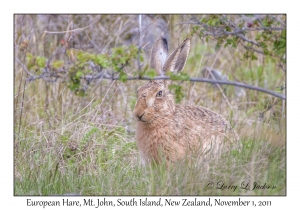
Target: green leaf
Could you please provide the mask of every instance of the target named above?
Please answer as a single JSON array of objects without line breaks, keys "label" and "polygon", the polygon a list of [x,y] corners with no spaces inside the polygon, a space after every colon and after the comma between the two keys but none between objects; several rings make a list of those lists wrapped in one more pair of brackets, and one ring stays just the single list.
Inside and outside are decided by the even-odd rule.
[{"label": "green leaf", "polygon": [[78,89],[80,86],[80,81],[72,80],[71,78],[71,82],[69,82],[68,86],[70,89],[70,90],[74,91]]},{"label": "green leaf", "polygon": [[41,68],[45,68],[46,62],[46,58],[41,56],[37,56],[36,58],[36,62],[39,67]]},{"label": "green leaf", "polygon": [[262,48],[266,48],[268,46],[264,43],[266,42],[259,42],[259,44]]},{"label": "green leaf", "polygon": [[281,38],[286,39],[286,30],[282,30],[281,34]]},{"label": "green leaf", "polygon": [[172,72],[167,72],[166,75],[170,77],[171,80],[178,81],[180,80],[185,81],[189,81],[190,79],[190,77],[187,73],[181,72],[177,74]]},{"label": "green leaf", "polygon": [[[263,52],[265,55],[270,55],[270,53],[268,49],[266,47],[265,49],[264,47]],[[256,60],[257,60],[257,59],[256,58]]]},{"label": "green leaf", "polygon": [[256,55],[252,52],[251,55],[251,59],[253,60],[257,60],[258,59]]},{"label": "green leaf", "polygon": [[82,51],[79,51],[77,54],[77,58],[79,62],[83,63],[91,60],[95,60],[96,58],[96,56],[92,54]]},{"label": "green leaf", "polygon": [[77,58],[79,62],[84,62],[84,53],[81,51],[80,50],[77,54]]},{"label": "green leaf", "polygon": [[179,73],[181,80],[185,81],[189,81],[190,80],[190,76],[186,73],[182,72]]},{"label": "green leaf", "polygon": [[121,47],[117,48],[113,48],[113,53],[116,55],[122,55],[124,53],[124,49]]},{"label": "green leaf", "polygon": [[169,76],[171,80],[176,81],[177,80],[181,80],[181,79],[179,75],[172,72],[167,72],[167,74],[166,72],[167,76]]},{"label": "green leaf", "polygon": [[197,26],[194,26],[193,29],[195,31],[196,31],[201,27]]},{"label": "green leaf", "polygon": [[30,70],[34,68],[35,64],[35,59],[33,55],[29,53],[28,52],[26,56],[27,66],[28,70]]},{"label": "green leaf", "polygon": [[26,58],[27,63],[31,62],[33,58],[33,55],[31,53],[27,53]]},{"label": "green leaf", "polygon": [[153,69],[151,69],[145,72],[145,76],[147,76],[151,78],[152,79],[157,75],[156,71]]},{"label": "green leaf", "polygon": [[[137,58],[138,52],[138,48],[134,45],[130,45],[129,47],[129,51],[130,57]],[[143,59],[141,55],[140,56],[141,61]]]},{"label": "green leaf", "polygon": [[76,73],[76,77],[79,78],[85,74],[81,71],[77,71]]},{"label": "green leaf", "polygon": [[231,32],[233,30],[228,26],[226,26],[225,29],[226,31]]},{"label": "green leaf", "polygon": [[57,60],[55,61],[51,64],[53,68],[54,67],[56,69],[58,69],[64,65],[64,61],[62,60]]},{"label": "green leaf", "polygon": [[127,80],[127,74],[125,72],[121,71],[119,76],[119,80],[122,82],[126,82]]},{"label": "green leaf", "polygon": [[219,50],[221,46],[219,42],[218,42],[215,47],[215,51],[218,51]]},{"label": "green leaf", "polygon": [[273,43],[275,49],[278,50],[282,49],[286,47],[286,40],[281,38],[280,39],[275,41],[274,44]]},{"label": "green leaf", "polygon": [[128,63],[127,62],[127,57],[122,57],[121,56],[120,61],[119,63],[124,64]]},{"label": "green leaf", "polygon": [[171,91],[174,90],[175,98],[176,103],[178,103],[183,99],[184,95],[182,92],[182,87],[180,85],[172,84],[168,86],[170,87],[169,88]]}]

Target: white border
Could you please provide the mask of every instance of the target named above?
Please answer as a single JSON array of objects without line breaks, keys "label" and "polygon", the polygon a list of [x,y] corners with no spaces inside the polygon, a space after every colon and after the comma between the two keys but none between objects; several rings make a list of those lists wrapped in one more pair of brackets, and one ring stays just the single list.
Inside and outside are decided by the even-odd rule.
[{"label": "white border", "polygon": [[[26,197],[14,197],[13,194],[13,14],[16,13],[136,13],[228,13],[286,13],[288,21],[287,28],[287,64],[288,71],[287,76],[288,80],[287,127],[287,147],[287,156],[288,160],[287,167],[288,171],[287,184],[287,197],[241,197],[246,200],[271,200],[274,207],[286,207],[290,205],[298,206],[298,197],[296,193],[299,191],[299,182],[297,178],[299,174],[299,142],[297,130],[299,126],[299,109],[300,105],[298,99],[300,90],[298,86],[300,77],[299,72],[299,44],[299,35],[298,31],[300,22],[298,11],[299,6],[293,1],[288,2],[272,0],[259,0],[246,1],[236,0],[226,1],[222,0],[214,1],[193,1],[189,0],[181,1],[164,1],[160,0],[144,1],[139,0],[131,1],[126,0],[94,1],[61,1],[56,0],[48,1],[16,0],[2,3],[0,23],[1,29],[1,60],[1,73],[2,79],[0,84],[1,96],[1,123],[0,128],[3,133],[1,137],[1,177],[0,181],[1,191],[1,199],[0,206],[4,209],[11,207],[31,208],[26,206]],[[33,197],[34,199],[38,198],[44,200],[53,200],[53,197]],[[223,199],[234,200],[238,197],[221,197]],[[115,197],[109,197],[112,199],[118,199]]]}]

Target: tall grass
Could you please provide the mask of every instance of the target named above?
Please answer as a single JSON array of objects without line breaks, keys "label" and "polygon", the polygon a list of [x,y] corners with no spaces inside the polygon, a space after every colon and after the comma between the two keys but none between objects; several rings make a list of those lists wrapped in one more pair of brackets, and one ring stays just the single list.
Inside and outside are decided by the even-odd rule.
[{"label": "tall grass", "polygon": [[[15,68],[14,99],[14,153],[15,195],[52,195],[73,193],[83,195],[286,195],[285,103],[263,93],[245,89],[245,96],[237,97],[234,88],[222,86],[226,97],[210,84],[188,83],[181,83],[186,96],[181,103],[207,107],[223,115],[231,121],[241,138],[241,150],[232,149],[225,153],[218,159],[212,158],[206,161],[199,159],[192,160],[190,165],[190,160],[184,160],[169,167],[162,165],[144,165],[140,159],[135,140],[135,122],[132,111],[136,100],[136,90],[144,81],[128,81],[124,83],[106,80],[98,81],[90,87],[86,96],[80,97],[71,92],[64,83],[48,83],[42,80],[30,82],[26,81],[26,74],[17,64]],[[193,36],[190,55],[184,70],[192,76],[199,76],[203,67],[207,66],[221,70],[228,75],[230,79],[256,85],[274,90],[285,82],[285,74],[276,64],[274,59],[261,56],[256,61],[240,60],[243,49],[235,49],[221,48],[218,52],[214,52],[214,43],[207,43]],[[170,48],[174,49],[178,41],[191,29],[187,26],[174,27],[184,16],[166,16],[170,22],[171,42]],[[255,182],[263,185],[276,186],[276,189],[263,189],[245,190],[240,187],[242,183],[248,183],[251,188]],[[35,16],[29,16],[28,23],[16,29],[21,34],[18,40],[29,34],[30,21],[36,21]],[[112,19],[120,21],[117,17],[106,17],[102,19],[103,26],[111,26]],[[35,53],[44,52],[37,40]],[[35,33],[44,28],[37,20]],[[15,56],[24,56],[21,51],[17,51]],[[234,190],[229,186],[239,186]],[[83,18],[78,16],[73,21]],[[134,69],[127,69],[130,74]],[[270,110],[267,109],[276,102]],[[116,23],[115,28],[121,26]],[[131,20],[124,18],[125,22]]]},{"label": "tall grass", "polygon": [[[141,164],[133,136],[127,134],[123,127],[110,127],[104,124],[101,128],[86,125],[86,129],[81,128],[69,130],[57,135],[51,146],[45,136],[31,136],[21,141],[16,155],[15,168],[16,177],[15,182],[15,195],[45,195],[68,194],[93,195],[285,195],[285,149],[271,144],[264,133],[268,128],[258,131],[256,138],[248,137],[241,138],[242,146],[241,151],[233,150],[222,155],[220,159],[204,162],[193,160],[195,164],[189,164],[184,160],[167,168],[163,165],[145,165]],[[276,189],[252,189],[255,182],[261,185],[266,184]],[[249,183],[250,190],[241,189],[242,183]],[[236,190],[223,188],[223,184],[227,186],[237,186]],[[208,183],[214,183],[213,187]]]}]

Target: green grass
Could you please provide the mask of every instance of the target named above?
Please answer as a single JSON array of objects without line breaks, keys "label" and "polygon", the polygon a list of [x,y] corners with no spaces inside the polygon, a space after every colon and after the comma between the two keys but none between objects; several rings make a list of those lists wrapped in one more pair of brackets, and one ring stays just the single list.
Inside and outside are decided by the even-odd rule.
[{"label": "green grass", "polygon": [[[19,142],[17,153],[15,157],[15,173],[19,174],[15,177],[15,195],[46,195],[69,194],[92,195],[284,195],[286,190],[285,149],[273,145],[266,139],[243,138],[240,151],[233,149],[223,154],[218,160],[212,159],[205,162],[194,159],[189,164],[184,160],[169,167],[162,165],[143,165],[140,160],[136,145],[132,136],[126,134],[123,128],[108,129],[107,127],[100,128],[90,127],[85,132],[81,132],[81,137],[76,140],[67,134],[60,135],[50,147],[43,138],[30,137]],[[252,190],[254,182],[258,182],[263,185],[277,186],[275,189],[258,189]],[[250,190],[241,189],[242,182],[249,183]],[[225,186],[238,186],[234,190]],[[214,183],[213,187],[208,183]]]}]

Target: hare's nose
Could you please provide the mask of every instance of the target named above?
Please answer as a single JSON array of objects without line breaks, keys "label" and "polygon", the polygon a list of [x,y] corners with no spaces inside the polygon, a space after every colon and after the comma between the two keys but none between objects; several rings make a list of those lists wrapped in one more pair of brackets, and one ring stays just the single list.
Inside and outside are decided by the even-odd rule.
[{"label": "hare's nose", "polygon": [[137,118],[141,121],[143,121],[142,118],[143,117],[145,113],[140,114],[142,115],[137,115]]}]

